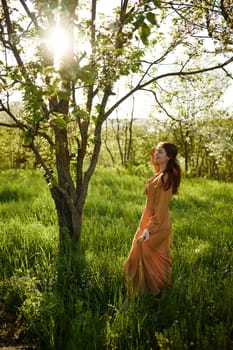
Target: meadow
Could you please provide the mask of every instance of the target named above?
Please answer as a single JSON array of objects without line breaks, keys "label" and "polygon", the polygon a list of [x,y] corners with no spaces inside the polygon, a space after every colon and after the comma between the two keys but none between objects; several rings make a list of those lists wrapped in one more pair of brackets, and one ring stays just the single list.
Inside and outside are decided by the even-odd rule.
[{"label": "meadow", "polygon": [[85,209],[82,235],[79,249],[71,256],[59,256],[58,243],[58,228],[54,205],[42,174],[38,171],[0,171],[0,316],[0,342],[13,341],[32,345],[35,349],[72,350],[130,349],[135,350],[180,350],[185,349],[208,350],[233,350],[233,206],[233,184],[202,179],[183,179],[178,196],[174,196],[169,207],[173,224],[172,256],[173,260],[173,286],[164,296],[161,303],[156,303],[150,296],[134,297],[127,311],[121,312],[121,306],[125,296],[123,265],[129,251],[145,201],[143,193],[145,183],[151,173],[144,174],[130,173],[121,169],[104,169],[99,167],[92,179]]}]

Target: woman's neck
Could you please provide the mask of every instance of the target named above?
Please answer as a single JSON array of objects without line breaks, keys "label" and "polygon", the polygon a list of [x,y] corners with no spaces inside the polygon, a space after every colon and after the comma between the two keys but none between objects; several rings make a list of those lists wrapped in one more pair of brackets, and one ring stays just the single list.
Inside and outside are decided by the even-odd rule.
[{"label": "woman's neck", "polygon": [[164,170],[165,172],[166,166],[168,164],[161,164],[159,167],[159,171],[161,174]]}]

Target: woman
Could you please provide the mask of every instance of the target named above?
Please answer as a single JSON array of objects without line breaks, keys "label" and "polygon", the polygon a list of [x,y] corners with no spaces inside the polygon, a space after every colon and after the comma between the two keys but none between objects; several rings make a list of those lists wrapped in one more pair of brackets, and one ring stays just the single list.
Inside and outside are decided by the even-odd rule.
[{"label": "woman", "polygon": [[139,226],[136,232],[132,245],[130,253],[125,264],[125,273],[127,285],[127,293],[129,297],[132,294],[143,294],[147,293],[157,295],[167,286],[171,286],[171,256],[170,252],[171,234],[171,223],[169,213],[169,204],[172,194],[176,194],[180,183],[181,173],[179,162],[177,157],[178,149],[173,143],[167,142],[158,143],[158,147],[151,150],[151,160],[155,170],[155,175],[147,182],[144,193],[147,197],[146,205],[140,220]]}]

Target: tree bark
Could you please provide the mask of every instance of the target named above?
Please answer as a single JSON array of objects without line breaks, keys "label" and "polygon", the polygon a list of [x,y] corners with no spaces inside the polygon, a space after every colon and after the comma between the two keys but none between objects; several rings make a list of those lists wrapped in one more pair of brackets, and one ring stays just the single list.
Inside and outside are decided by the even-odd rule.
[{"label": "tree bark", "polygon": [[65,197],[57,187],[52,187],[50,191],[55,204],[58,219],[59,229],[59,234],[60,246],[63,250],[64,246],[64,242],[68,239],[65,238],[70,238],[74,241],[78,241],[80,237],[82,226],[82,210],[78,210],[76,207],[71,208],[67,201]]}]

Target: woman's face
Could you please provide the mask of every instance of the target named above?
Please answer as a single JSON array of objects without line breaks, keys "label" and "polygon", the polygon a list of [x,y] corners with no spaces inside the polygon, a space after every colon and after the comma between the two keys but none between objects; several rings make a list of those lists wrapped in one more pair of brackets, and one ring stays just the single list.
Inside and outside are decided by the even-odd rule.
[{"label": "woman's face", "polygon": [[155,151],[154,155],[154,159],[157,164],[166,164],[168,162],[169,158],[166,153],[165,149],[159,144],[156,148]]}]

